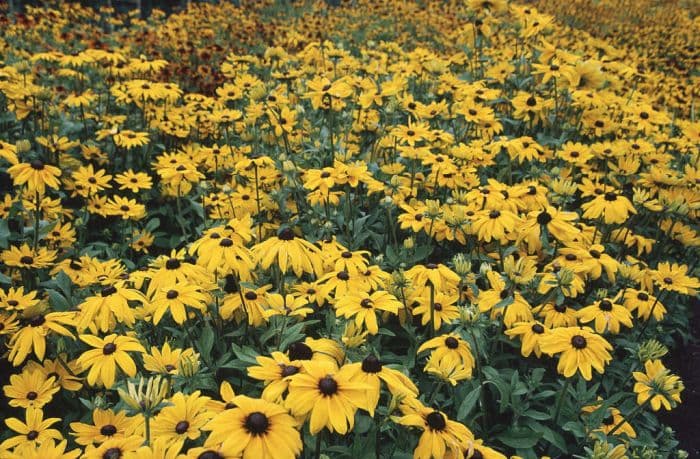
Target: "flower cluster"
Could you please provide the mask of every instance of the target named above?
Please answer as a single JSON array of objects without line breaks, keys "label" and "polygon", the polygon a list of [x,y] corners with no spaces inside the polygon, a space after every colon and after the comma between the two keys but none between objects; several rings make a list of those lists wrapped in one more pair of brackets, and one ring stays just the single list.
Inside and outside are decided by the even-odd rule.
[{"label": "flower cluster", "polygon": [[667,458],[679,445],[653,412],[680,404],[684,384],[660,359],[689,336],[689,306],[699,291],[700,125],[691,115],[692,103],[676,94],[672,103],[660,98],[658,87],[685,93],[675,73],[657,64],[649,75],[640,69],[659,57],[633,53],[622,32],[608,43],[564,25],[550,1],[542,10],[504,0],[430,1],[359,0],[330,7],[325,1],[294,3],[267,1],[196,3],[167,17],[157,10],[147,21],[109,8],[89,9],[69,3],[0,16],[0,328],[3,431],[0,435],[0,458],[291,458],[300,456],[453,458],[622,457],[651,453]]}]

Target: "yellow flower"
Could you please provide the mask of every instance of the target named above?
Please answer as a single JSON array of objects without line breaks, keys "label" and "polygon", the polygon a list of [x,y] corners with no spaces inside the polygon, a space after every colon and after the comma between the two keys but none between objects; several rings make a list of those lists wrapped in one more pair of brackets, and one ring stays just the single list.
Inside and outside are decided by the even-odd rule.
[{"label": "yellow flower", "polygon": [[352,377],[360,370],[355,366],[344,366],[339,369],[333,364],[328,362],[303,362],[305,372],[290,376],[289,393],[285,401],[285,406],[291,411],[294,416],[310,417],[310,432],[315,435],[325,427],[331,431],[344,434],[353,429],[355,414],[358,408],[369,410],[374,408],[367,405],[366,391],[370,388],[362,383],[352,382]]},{"label": "yellow flower", "polygon": [[224,449],[230,449],[247,458],[274,459],[292,459],[300,455],[303,445],[296,420],[281,406],[265,400],[255,399],[244,396],[236,396],[233,401],[236,406],[219,414],[207,424],[206,430],[211,430],[208,440],[211,444],[221,444]]},{"label": "yellow flower", "polygon": [[54,394],[59,391],[60,386],[56,384],[56,377],[48,377],[39,369],[33,370],[25,370],[20,375],[10,375],[10,384],[3,387],[3,391],[6,397],[10,399],[9,405],[15,407],[30,408],[28,407],[40,408],[51,401]]},{"label": "yellow flower", "polygon": [[60,184],[57,178],[61,175],[61,170],[54,166],[48,165],[39,160],[35,160],[30,163],[19,163],[6,170],[11,176],[15,185],[18,186],[26,185],[29,192],[41,195],[45,194],[46,188],[58,189]]},{"label": "yellow flower", "polygon": [[633,376],[636,382],[633,389],[637,396],[637,402],[640,406],[646,403],[650,403],[653,410],[657,411],[663,406],[666,410],[670,410],[681,402],[680,394],[684,389],[684,385],[679,377],[670,373],[664,366],[660,360],[649,360],[644,363],[644,372],[633,372]]},{"label": "yellow flower", "polygon": [[87,380],[88,384],[93,386],[99,383],[110,389],[114,384],[118,365],[125,374],[132,377],[136,375],[136,366],[128,352],[146,352],[142,345],[134,338],[127,336],[119,336],[115,334],[108,335],[104,339],[96,336],[83,334],[79,336],[81,340],[94,348],[83,353],[78,359],[78,363],[84,371],[89,369]]},{"label": "yellow flower", "polygon": [[395,422],[402,425],[419,428],[423,431],[419,439],[418,444],[414,452],[414,459],[430,459],[447,457],[447,453],[461,457],[470,440],[474,439],[473,433],[462,424],[451,420],[443,412],[424,406],[418,399],[410,398],[400,405],[404,415],[392,417]]},{"label": "yellow flower", "polygon": [[588,327],[563,327],[553,329],[544,336],[540,338],[539,342],[541,351],[549,355],[560,354],[557,370],[567,378],[573,376],[578,370],[586,381],[591,380],[593,369],[602,374],[606,364],[612,360],[611,354],[612,346],[603,338],[595,333]]},{"label": "yellow flower", "polygon": [[366,326],[369,333],[373,335],[378,333],[379,329],[377,318],[377,311],[385,311],[396,315],[404,305],[397,298],[385,291],[378,291],[371,294],[360,291],[357,292],[351,292],[341,297],[336,301],[334,306],[338,316],[349,318],[353,318],[357,327]]},{"label": "yellow flower", "polygon": [[154,441],[162,443],[167,446],[178,445],[180,450],[186,440],[197,440],[201,435],[201,430],[213,415],[205,407],[211,398],[201,395],[199,390],[188,395],[178,392],[169,400],[169,405],[163,408],[153,420],[151,428]]},{"label": "yellow flower", "polygon": [[5,423],[12,431],[18,434],[5,440],[0,447],[9,449],[19,445],[27,445],[34,446],[52,440],[63,440],[61,433],[57,430],[49,427],[62,420],[59,418],[45,418],[42,409],[30,407],[26,409],[25,416],[26,421],[24,422],[16,418],[6,418]]}]

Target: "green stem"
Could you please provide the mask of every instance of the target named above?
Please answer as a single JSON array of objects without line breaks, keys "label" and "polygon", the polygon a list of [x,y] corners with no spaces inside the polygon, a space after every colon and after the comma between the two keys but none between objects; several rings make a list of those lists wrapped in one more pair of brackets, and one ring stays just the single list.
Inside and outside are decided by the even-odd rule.
[{"label": "green stem", "polygon": [[553,419],[553,425],[557,425],[561,411],[562,405],[563,405],[563,401],[571,383],[571,378],[566,378],[564,386],[560,393],[556,404],[555,411]]},{"label": "green stem", "polygon": [[145,413],[144,411],[145,425],[145,444],[146,446],[150,446],[150,413]]},{"label": "green stem", "polygon": [[624,423],[632,420],[645,406],[649,404],[653,396],[648,397],[642,404],[636,406],[634,410],[630,414],[626,416],[611,429],[607,434],[609,436],[613,435]]},{"label": "green stem", "polygon": [[322,430],[317,433],[316,438],[314,454],[314,458],[316,459],[320,459],[321,451],[322,433],[323,435],[324,430]]},{"label": "green stem", "polygon": [[430,335],[432,338],[435,334],[435,312],[434,305],[435,289],[433,283],[428,280],[428,284],[430,292]]}]

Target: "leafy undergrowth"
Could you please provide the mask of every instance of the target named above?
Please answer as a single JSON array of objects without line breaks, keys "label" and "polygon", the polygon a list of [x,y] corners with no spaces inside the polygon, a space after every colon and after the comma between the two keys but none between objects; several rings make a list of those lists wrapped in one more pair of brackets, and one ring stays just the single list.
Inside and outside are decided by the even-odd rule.
[{"label": "leafy undergrowth", "polygon": [[659,88],[683,91],[678,75],[620,47],[566,27],[530,5],[478,0],[463,2],[351,1],[333,9],[324,2],[243,1],[243,6],[198,4],[166,17],[157,11],[147,20],[65,4],[1,17],[0,56],[0,214],[0,340],[4,370],[0,458],[155,458],[414,457],[419,458],[688,457],[657,414],[681,404],[684,387],[665,355],[688,339],[692,301],[697,299],[700,128],[688,98],[659,99]]}]

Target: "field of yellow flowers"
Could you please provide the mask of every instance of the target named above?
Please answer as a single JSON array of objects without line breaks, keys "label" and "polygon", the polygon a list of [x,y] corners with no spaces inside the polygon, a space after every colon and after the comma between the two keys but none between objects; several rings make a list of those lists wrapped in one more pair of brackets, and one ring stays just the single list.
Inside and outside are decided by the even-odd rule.
[{"label": "field of yellow flowers", "polygon": [[700,123],[696,118],[699,85],[697,8],[677,2],[662,12],[651,1],[347,0],[332,8],[326,1],[243,0],[239,3],[193,3],[169,16],[155,9],[150,17],[64,2],[16,13],[0,9],[0,459],[479,458],[688,458],[663,414],[684,402],[684,383],[669,359],[694,338],[690,321],[699,304]]}]

